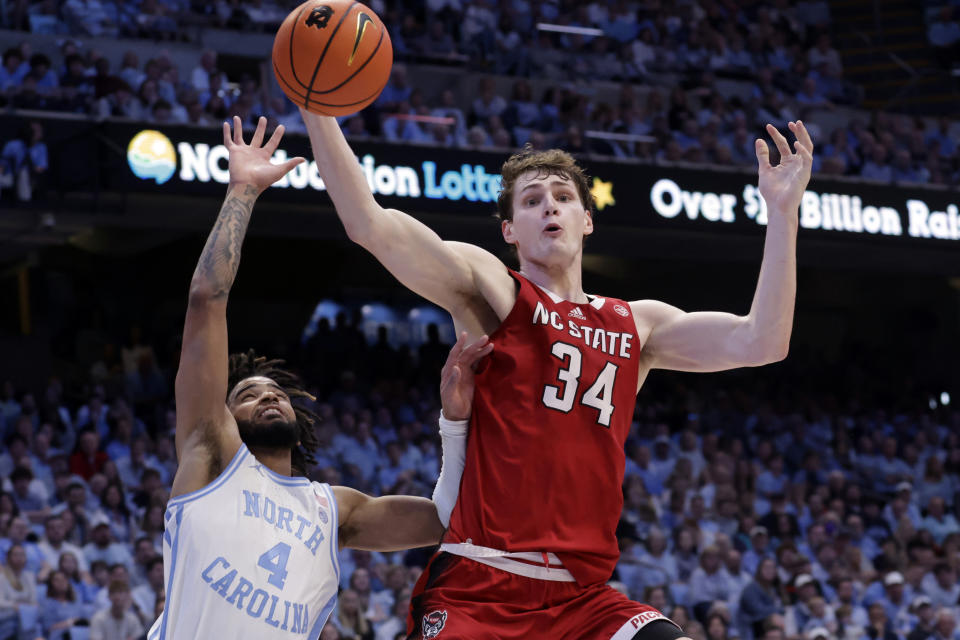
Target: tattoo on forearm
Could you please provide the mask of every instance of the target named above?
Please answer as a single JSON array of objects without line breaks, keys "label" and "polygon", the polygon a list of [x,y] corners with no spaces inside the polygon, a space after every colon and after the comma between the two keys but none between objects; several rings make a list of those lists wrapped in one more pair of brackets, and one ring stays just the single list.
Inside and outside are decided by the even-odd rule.
[{"label": "tattoo on forearm", "polygon": [[258,191],[254,186],[246,185],[242,192],[229,194],[223,204],[214,227],[209,235],[193,276],[194,283],[203,283],[212,289],[214,298],[222,299],[227,296],[237,273],[242,245]]}]

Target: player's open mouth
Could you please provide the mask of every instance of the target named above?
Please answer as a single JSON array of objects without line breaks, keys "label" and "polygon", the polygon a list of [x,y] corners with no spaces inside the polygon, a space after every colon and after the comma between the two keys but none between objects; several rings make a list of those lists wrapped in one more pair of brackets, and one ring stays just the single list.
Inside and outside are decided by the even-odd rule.
[{"label": "player's open mouth", "polygon": [[561,226],[557,224],[548,224],[544,229],[544,233],[552,236],[559,235],[563,230]]},{"label": "player's open mouth", "polygon": [[279,408],[275,407],[269,407],[262,410],[258,413],[258,417],[262,418],[269,417],[283,417],[283,415]]}]

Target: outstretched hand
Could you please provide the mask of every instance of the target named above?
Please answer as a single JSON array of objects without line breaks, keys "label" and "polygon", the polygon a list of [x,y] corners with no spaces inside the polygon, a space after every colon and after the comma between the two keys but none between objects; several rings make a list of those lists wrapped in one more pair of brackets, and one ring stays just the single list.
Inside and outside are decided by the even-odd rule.
[{"label": "outstretched hand", "polygon": [[780,163],[775,167],[770,164],[768,144],[761,139],[756,139],[756,153],[759,165],[759,189],[771,214],[796,215],[811,174],[814,147],[810,135],[800,120],[788,123],[788,127],[797,139],[794,146],[796,152],[792,152],[786,139],[771,123],[767,125],[766,130],[773,140],[780,154]]},{"label": "outstretched hand", "polygon": [[477,363],[494,349],[487,336],[467,345],[467,332],[462,332],[458,338],[457,342],[451,350],[441,372],[441,383],[440,387],[443,415],[449,420],[464,420],[470,418],[474,391],[474,374]]},{"label": "outstretched hand", "polygon": [[281,164],[273,164],[269,161],[277,149],[284,133],[283,124],[277,127],[269,140],[263,144],[267,122],[265,117],[260,117],[250,145],[244,142],[240,117],[234,116],[232,135],[230,123],[224,122],[223,127],[224,144],[229,152],[229,164],[230,184],[235,185],[250,185],[262,192],[296,166],[305,161],[303,157],[292,158]]}]

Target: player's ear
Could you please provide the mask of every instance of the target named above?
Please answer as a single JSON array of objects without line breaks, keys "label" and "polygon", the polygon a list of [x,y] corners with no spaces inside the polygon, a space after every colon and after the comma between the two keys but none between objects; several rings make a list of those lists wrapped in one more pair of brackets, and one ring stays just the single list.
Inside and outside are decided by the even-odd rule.
[{"label": "player's ear", "polygon": [[592,235],[594,228],[593,226],[592,213],[589,209],[584,209],[585,218],[584,235]]},{"label": "player's ear", "polygon": [[516,239],[513,230],[513,225],[512,221],[508,220],[503,220],[501,223],[501,228],[503,237],[505,241],[509,244],[516,244]]}]

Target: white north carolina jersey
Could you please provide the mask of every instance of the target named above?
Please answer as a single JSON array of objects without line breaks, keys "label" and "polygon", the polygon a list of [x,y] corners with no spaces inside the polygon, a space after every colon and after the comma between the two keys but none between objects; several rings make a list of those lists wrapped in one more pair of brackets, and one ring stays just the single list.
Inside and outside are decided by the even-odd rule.
[{"label": "white north carolina jersey", "polygon": [[304,478],[281,476],[259,463],[243,444],[229,464],[213,482],[202,489],[171,499],[167,506],[163,549],[166,592],[166,609],[148,633],[148,640],[177,640],[218,638],[286,640],[299,637],[317,639],[336,602],[339,579],[337,552],[337,507],[331,487]]}]

